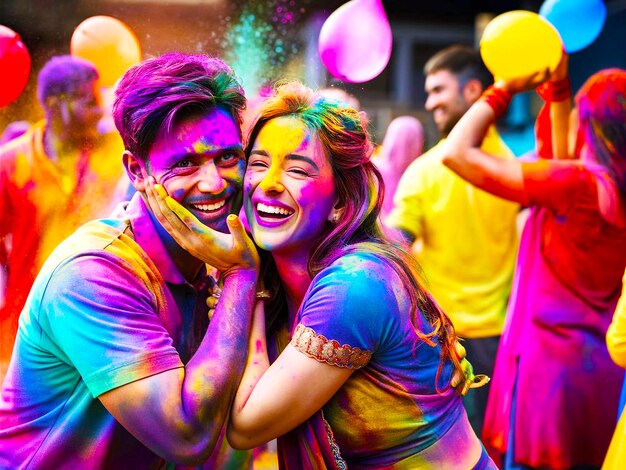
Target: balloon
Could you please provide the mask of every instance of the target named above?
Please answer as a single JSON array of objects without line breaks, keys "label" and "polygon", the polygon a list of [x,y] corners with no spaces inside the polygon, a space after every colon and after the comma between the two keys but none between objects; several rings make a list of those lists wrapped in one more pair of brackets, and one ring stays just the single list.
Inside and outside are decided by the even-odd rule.
[{"label": "balloon", "polygon": [[23,90],[27,83],[30,71],[31,61],[28,51],[17,33],[7,27],[0,25],[0,107],[7,105],[17,99]]},{"label": "balloon", "polygon": [[484,31],[480,44],[480,51],[485,64],[496,79],[509,79],[527,76],[549,69],[552,73],[562,59],[562,45],[560,37],[555,28],[548,22],[535,13],[527,11],[515,10],[499,15],[489,22]]},{"label": "balloon", "polygon": [[386,66],[391,55],[392,43],[392,33],[381,0],[351,0],[332,13],[322,26],[320,33],[318,46],[321,61],[330,73],[335,77],[347,82],[359,83],[371,80],[380,74]]},{"label": "balloon", "polygon": [[606,6],[602,0],[545,0],[538,13],[551,23],[557,29],[560,34],[567,52],[572,53],[584,48],[591,44],[601,32],[606,19]]},{"label": "balloon", "polygon": [[85,20],[76,27],[71,38],[70,49],[73,56],[83,58],[94,64],[100,74],[100,84],[106,87],[114,85],[127,69],[141,60],[141,49],[137,38],[134,33],[126,24],[115,18],[107,16],[94,16]]}]

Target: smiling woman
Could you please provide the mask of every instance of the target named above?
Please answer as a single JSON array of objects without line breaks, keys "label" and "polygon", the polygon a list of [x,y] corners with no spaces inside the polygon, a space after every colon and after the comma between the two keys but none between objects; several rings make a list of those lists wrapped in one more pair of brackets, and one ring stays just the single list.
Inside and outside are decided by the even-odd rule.
[{"label": "smiling woman", "polygon": [[245,206],[246,214],[256,245],[277,255],[288,250],[293,258],[298,251],[302,260],[307,260],[311,246],[320,237],[335,213],[341,209],[335,208],[335,196],[333,170],[315,133],[307,128],[303,122],[292,116],[283,116],[271,120],[260,130],[250,153],[245,180]]}]

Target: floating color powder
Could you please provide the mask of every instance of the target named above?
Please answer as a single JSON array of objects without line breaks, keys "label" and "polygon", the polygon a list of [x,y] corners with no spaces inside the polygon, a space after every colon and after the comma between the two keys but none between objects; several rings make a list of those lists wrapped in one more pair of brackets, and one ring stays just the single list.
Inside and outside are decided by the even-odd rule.
[{"label": "floating color powder", "polygon": [[242,81],[248,97],[256,96],[262,85],[283,77],[283,69],[287,64],[300,50],[297,24],[302,18],[306,10],[305,6],[310,0],[299,1],[293,0],[275,0],[267,2],[245,2],[238,20],[232,24],[226,35],[222,45],[224,50],[224,58],[234,69]]}]

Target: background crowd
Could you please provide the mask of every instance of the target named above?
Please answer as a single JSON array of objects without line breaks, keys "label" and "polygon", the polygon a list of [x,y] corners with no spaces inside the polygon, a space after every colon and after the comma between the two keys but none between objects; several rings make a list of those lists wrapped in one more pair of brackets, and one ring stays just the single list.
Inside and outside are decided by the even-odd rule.
[{"label": "background crowd", "polygon": [[[208,468],[340,468],[364,465],[389,468],[620,468],[626,461],[626,422],[623,416],[626,252],[626,70],[618,53],[600,71],[566,51],[555,68],[504,80],[490,74],[477,46],[450,42],[434,48],[418,65],[424,110],[396,107],[392,117],[375,108],[376,89],[317,79],[310,66],[299,83],[285,84],[258,68],[254,84],[244,78],[249,71],[228,49],[222,60],[180,53],[160,55],[140,62],[114,84],[103,87],[101,70],[89,61],[66,52],[36,59],[26,94],[1,112],[0,170],[0,466],[82,464],[85,455],[97,455],[95,468],[119,464],[136,447],[135,462],[198,464]],[[529,115],[532,134],[528,148],[509,136],[518,109]],[[466,355],[476,373],[490,376],[492,382],[473,389],[474,375],[464,367]],[[306,12],[287,2],[278,2],[282,12]],[[160,424],[161,434],[146,424],[145,412]],[[37,111],[27,110],[33,87]],[[74,452],[65,447],[69,436],[76,440]],[[223,34],[247,34],[244,27]]]}]

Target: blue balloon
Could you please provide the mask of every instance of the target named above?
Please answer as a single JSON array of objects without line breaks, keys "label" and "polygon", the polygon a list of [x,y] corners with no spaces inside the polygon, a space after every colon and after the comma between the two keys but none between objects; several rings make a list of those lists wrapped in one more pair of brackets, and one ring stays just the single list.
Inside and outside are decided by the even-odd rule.
[{"label": "blue balloon", "polygon": [[561,36],[566,52],[572,53],[584,48],[591,44],[601,32],[606,19],[606,6],[602,0],[545,0],[538,13],[551,23],[557,30]]}]

